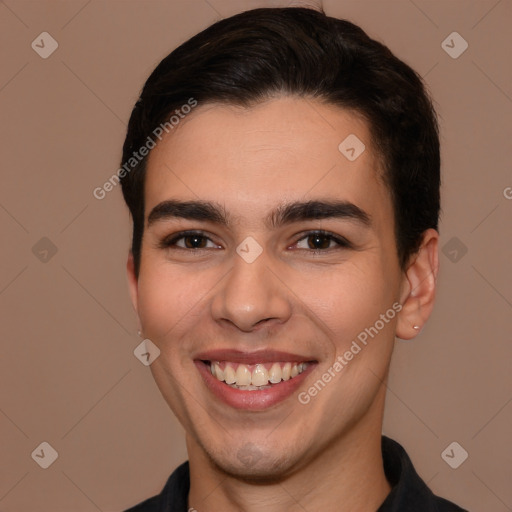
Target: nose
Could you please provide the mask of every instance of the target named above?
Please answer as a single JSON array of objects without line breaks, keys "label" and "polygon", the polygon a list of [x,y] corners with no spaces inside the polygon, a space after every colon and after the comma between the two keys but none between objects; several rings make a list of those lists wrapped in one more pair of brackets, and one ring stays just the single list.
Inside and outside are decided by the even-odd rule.
[{"label": "nose", "polygon": [[246,333],[276,324],[285,323],[290,316],[292,310],[289,295],[289,289],[271,268],[269,258],[267,258],[264,251],[255,261],[249,263],[235,253],[233,266],[222,281],[211,303],[211,312],[215,321],[222,324],[229,324]]}]

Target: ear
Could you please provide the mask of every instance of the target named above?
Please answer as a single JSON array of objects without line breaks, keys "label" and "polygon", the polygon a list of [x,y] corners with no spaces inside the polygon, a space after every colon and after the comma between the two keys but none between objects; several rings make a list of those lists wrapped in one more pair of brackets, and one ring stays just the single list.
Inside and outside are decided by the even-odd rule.
[{"label": "ear", "polygon": [[[133,254],[130,250],[128,257],[127,264],[127,275],[129,291],[131,301],[135,311],[138,316],[138,280],[136,276],[135,270],[135,266],[134,261]],[[139,319],[139,321],[139,331],[141,328]]]},{"label": "ear", "polygon": [[[402,308],[398,316],[396,332],[397,337],[406,340],[414,338],[422,329],[429,317],[433,309],[435,297],[436,285],[439,267],[438,251],[439,233],[431,228],[423,233],[422,243],[417,253],[413,256],[412,261],[403,275],[400,301]],[[419,329],[412,327],[417,325]]]}]

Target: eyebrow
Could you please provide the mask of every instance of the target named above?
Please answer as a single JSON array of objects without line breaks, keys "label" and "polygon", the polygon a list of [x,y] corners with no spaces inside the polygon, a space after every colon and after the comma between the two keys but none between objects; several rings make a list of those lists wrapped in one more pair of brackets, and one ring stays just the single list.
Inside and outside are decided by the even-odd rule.
[{"label": "eyebrow", "polygon": [[[271,211],[265,219],[265,227],[274,229],[289,224],[302,221],[332,218],[345,219],[355,222],[367,228],[372,228],[372,216],[354,204],[344,200],[331,200],[319,200],[301,201],[281,204]],[[228,227],[232,225],[232,219],[227,213],[222,205],[216,202],[200,200],[184,201],[171,199],[161,202],[152,209],[148,217],[148,227],[157,222],[177,218],[201,221],[207,221]]]}]

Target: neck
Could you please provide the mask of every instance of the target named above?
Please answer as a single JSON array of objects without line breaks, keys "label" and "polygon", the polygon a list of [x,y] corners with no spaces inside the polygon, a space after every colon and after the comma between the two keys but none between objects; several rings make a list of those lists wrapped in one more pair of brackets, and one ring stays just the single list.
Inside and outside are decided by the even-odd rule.
[{"label": "neck", "polygon": [[384,474],[381,447],[381,432],[384,395],[376,400],[381,407],[373,408],[355,425],[313,458],[310,463],[298,470],[285,475],[279,482],[249,482],[227,474],[211,461],[202,448],[187,435],[191,483],[189,495],[189,507],[200,512],[204,510],[222,510],[226,512],[237,512],[241,510],[248,512],[279,512],[286,510],[293,512],[302,512],[306,510],[325,510],[375,512],[385,499],[391,488]]}]

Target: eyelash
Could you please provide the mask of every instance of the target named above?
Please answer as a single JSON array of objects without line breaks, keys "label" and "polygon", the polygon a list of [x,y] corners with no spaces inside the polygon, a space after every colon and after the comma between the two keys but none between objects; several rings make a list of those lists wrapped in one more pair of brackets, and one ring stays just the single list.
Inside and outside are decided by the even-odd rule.
[{"label": "eyelash", "polygon": [[[324,230],[313,230],[302,233],[300,238],[299,238],[293,243],[295,244],[311,236],[320,236],[325,238],[338,244],[338,247],[332,247],[325,249],[297,249],[300,250],[305,250],[314,253],[323,253],[334,250],[352,248],[352,244],[344,238]],[[197,252],[210,249],[208,248],[188,248],[176,246],[176,242],[184,238],[193,236],[205,238],[211,241],[204,231],[193,231],[189,230],[180,232],[165,238],[158,243],[158,248],[163,249],[174,249]]]}]

